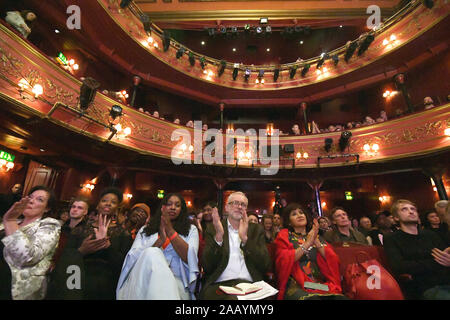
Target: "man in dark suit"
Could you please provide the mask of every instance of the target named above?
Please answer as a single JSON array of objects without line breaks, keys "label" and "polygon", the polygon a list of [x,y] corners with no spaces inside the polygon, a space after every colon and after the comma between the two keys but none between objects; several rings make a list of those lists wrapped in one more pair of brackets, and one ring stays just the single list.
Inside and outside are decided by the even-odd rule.
[{"label": "man in dark suit", "polygon": [[248,200],[244,193],[240,192],[235,192],[228,197],[225,210],[228,215],[227,218],[221,221],[216,207],[212,212],[213,223],[208,226],[205,233],[205,246],[202,257],[202,266],[204,270],[203,286],[200,295],[200,299],[213,300],[213,299],[220,300],[236,299],[236,296],[223,293],[219,288],[220,285],[233,286],[239,283],[244,282],[251,283],[263,280],[263,275],[268,271],[270,264],[270,257],[266,247],[263,228],[258,224],[249,224],[247,213]]},{"label": "man in dark suit", "polygon": [[18,183],[14,184],[10,190],[10,193],[0,195],[0,223],[1,221],[3,216],[15,202],[19,201],[22,197],[21,198],[22,189],[22,185]]}]

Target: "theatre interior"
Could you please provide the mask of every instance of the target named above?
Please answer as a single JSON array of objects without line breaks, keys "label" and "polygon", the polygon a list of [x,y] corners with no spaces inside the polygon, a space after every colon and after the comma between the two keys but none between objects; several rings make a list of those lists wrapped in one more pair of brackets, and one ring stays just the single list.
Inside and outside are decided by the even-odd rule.
[{"label": "theatre interior", "polygon": [[[289,203],[300,203],[314,218],[329,217],[333,208],[343,208],[356,229],[362,217],[370,217],[373,226],[379,214],[389,212],[396,199],[413,201],[424,225],[425,214],[436,210],[436,202],[448,200],[450,188],[450,56],[449,48],[450,4],[444,0],[387,0],[371,1],[343,0],[284,1],[238,0],[78,0],[31,1],[0,1],[0,194],[7,195],[15,184],[21,184],[20,195],[25,197],[35,186],[42,185],[53,189],[57,202],[53,218],[60,220],[75,197],[82,196],[90,200],[93,212],[103,189],[113,186],[120,189],[124,195],[119,207],[122,221],[136,204],[146,204],[152,217],[167,194],[176,193],[183,197],[190,215],[194,220],[208,201],[216,202],[221,217],[226,208],[228,196],[239,190],[248,198],[247,214],[253,213],[263,229],[262,216],[279,214]],[[345,244],[335,250],[342,263],[340,271],[344,275],[346,265],[358,261],[358,251]],[[6,20],[7,12],[30,10],[35,17],[24,16],[25,27]],[[366,251],[389,270],[382,246]],[[273,265],[263,279],[277,289],[276,271]],[[276,248],[267,243],[267,249],[274,264]],[[407,274],[396,282],[407,281]]]}]

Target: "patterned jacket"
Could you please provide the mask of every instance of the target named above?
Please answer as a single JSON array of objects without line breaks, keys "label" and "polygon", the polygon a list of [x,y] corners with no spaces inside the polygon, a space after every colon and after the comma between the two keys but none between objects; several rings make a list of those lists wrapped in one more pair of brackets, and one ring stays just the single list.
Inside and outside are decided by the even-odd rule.
[{"label": "patterned jacket", "polygon": [[1,240],[4,245],[3,255],[11,270],[12,276],[12,298],[15,300],[39,300],[45,298],[46,290],[46,274],[51,262],[52,257],[58,244],[60,232],[60,223],[55,219],[49,217],[44,219],[39,219],[19,229],[11,235],[5,237]]}]

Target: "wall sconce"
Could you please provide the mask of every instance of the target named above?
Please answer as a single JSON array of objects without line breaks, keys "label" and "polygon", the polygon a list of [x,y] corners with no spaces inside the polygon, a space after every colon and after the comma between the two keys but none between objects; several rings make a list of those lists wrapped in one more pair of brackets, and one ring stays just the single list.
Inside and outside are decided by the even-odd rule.
[{"label": "wall sconce", "polygon": [[380,202],[385,203],[389,202],[391,197],[389,196],[380,196],[379,199]]},{"label": "wall sconce", "polygon": [[375,156],[378,152],[380,148],[378,144],[376,143],[372,144],[366,143],[365,145],[364,143],[363,149],[366,155],[369,156]]},{"label": "wall sconce", "polygon": [[388,49],[391,49],[393,46],[398,45],[399,41],[396,37],[395,34],[393,34],[388,38],[384,39],[382,44]]},{"label": "wall sconce", "polygon": [[192,206],[192,202],[191,201],[187,201],[187,206],[190,207]]},{"label": "wall sconce", "polygon": [[391,91],[387,90],[383,93],[383,97],[386,99],[392,98],[394,96],[399,92],[395,91]]},{"label": "wall sconce", "polygon": [[7,173],[8,170],[9,172],[9,170],[14,168],[14,163],[9,161],[3,160],[5,159],[0,159],[0,169],[5,169]]},{"label": "wall sconce", "polygon": [[327,204],[324,200],[321,204],[321,207],[324,208],[328,205]]},{"label": "wall sconce", "polygon": [[132,199],[131,198],[134,196],[132,194],[128,193],[127,194],[126,192],[125,197],[128,201]]},{"label": "wall sconce", "polygon": [[86,184],[81,185],[81,188],[85,190],[86,191],[91,192],[95,187],[95,185],[90,183],[86,183]]}]

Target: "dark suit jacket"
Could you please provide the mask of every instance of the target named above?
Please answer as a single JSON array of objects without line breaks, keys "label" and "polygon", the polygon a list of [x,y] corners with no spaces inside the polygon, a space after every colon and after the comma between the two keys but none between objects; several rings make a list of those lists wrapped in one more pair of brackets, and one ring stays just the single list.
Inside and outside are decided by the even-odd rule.
[{"label": "dark suit jacket", "polygon": [[[212,223],[208,225],[205,234],[205,245],[201,261],[204,272],[203,289],[216,281],[226,268],[229,260],[229,241],[227,220],[225,218],[222,222],[224,233],[222,246],[218,245],[215,240],[215,229]],[[271,263],[265,241],[264,233],[262,225],[250,223],[248,230],[248,239],[246,245],[241,247],[247,268],[254,282],[262,280],[264,275],[269,269]]]}]

